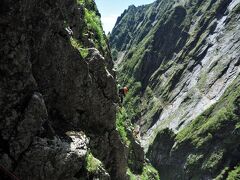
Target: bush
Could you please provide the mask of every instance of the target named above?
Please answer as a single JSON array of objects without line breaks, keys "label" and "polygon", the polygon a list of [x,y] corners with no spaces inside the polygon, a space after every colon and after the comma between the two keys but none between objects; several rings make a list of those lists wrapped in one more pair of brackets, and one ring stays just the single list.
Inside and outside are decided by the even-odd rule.
[{"label": "bush", "polygon": [[102,163],[98,159],[94,158],[94,157],[90,152],[87,154],[86,161],[86,168],[88,172],[93,173],[97,172]]}]

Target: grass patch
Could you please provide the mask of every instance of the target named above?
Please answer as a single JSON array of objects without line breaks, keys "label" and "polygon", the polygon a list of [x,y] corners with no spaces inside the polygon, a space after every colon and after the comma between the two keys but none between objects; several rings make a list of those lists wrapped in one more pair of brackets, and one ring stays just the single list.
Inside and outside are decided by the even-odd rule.
[{"label": "grass patch", "polygon": [[[184,151],[189,153],[186,158],[186,167],[185,171],[192,175],[196,174],[196,177],[200,173],[210,173],[217,177],[214,179],[226,179],[228,171],[232,169],[229,167],[229,163],[225,163],[227,155],[229,162],[235,163],[234,156],[229,156],[229,152],[235,151],[239,146],[238,139],[239,125],[240,119],[239,112],[240,90],[240,86],[239,75],[232,84],[226,91],[220,100],[215,104],[208,109],[201,115],[199,116],[181,131],[177,135],[175,139],[176,143],[174,150],[176,152],[180,152]],[[234,173],[238,173],[238,170],[232,172]]]},{"label": "grass patch", "polygon": [[143,169],[143,172],[140,179],[143,180],[160,180],[159,174],[158,174],[157,170],[150,165],[145,165]]},{"label": "grass patch", "polygon": [[102,165],[101,161],[100,161],[93,156],[89,151],[86,158],[86,168],[88,172],[93,173],[97,172]]},{"label": "grass patch", "polygon": [[131,127],[128,117],[126,110],[123,106],[117,113],[116,119],[116,123],[117,131],[119,132],[120,136],[123,141],[125,145],[129,146],[130,144],[130,142],[127,135],[127,127]]},{"label": "grass patch", "polygon": [[160,180],[160,178],[157,170],[150,165],[151,164],[146,164],[143,169],[143,170],[142,174],[138,175],[132,173],[130,169],[127,170],[127,174],[130,180]]},{"label": "grass patch", "polygon": [[208,109],[201,115],[199,116],[191,123],[181,131],[180,131],[175,139],[179,142],[190,140],[195,147],[197,148],[201,147],[207,143],[205,142],[211,141],[217,133],[223,133],[221,134],[227,133],[229,132],[226,132],[226,127],[231,129],[231,126],[235,126],[235,129],[239,128],[238,127],[239,118],[236,114],[235,110],[237,107],[236,103],[240,93],[240,87],[236,81],[229,89],[228,89],[218,103],[212,106]]},{"label": "grass patch", "polygon": [[83,32],[89,37],[86,38],[90,38],[93,42],[94,43],[93,46],[99,50],[104,55],[109,52],[108,46],[107,43],[107,38],[103,30],[102,23],[101,24],[100,14],[94,1],[92,0],[77,0],[77,3],[82,6],[83,6],[84,15],[83,19],[85,24]]},{"label": "grass patch", "polygon": [[92,32],[94,37],[95,38],[92,38],[97,40],[97,45],[96,43],[97,48],[104,47],[102,48],[106,48],[107,46],[106,38],[104,32],[102,28],[100,17],[98,15],[97,16],[95,11],[91,11],[85,8],[84,10],[85,14],[85,19],[88,29],[88,30]]},{"label": "grass patch", "polygon": [[199,168],[199,164],[200,166],[202,160],[203,160],[204,155],[202,154],[191,154],[187,157],[186,166],[188,170],[188,171],[193,172]]},{"label": "grass patch", "polygon": [[128,167],[127,172],[127,174],[130,180],[137,180],[137,179],[136,175],[132,173],[130,169]]},{"label": "grass patch", "polygon": [[70,41],[72,46],[77,49],[83,58],[86,58],[87,57],[89,52],[87,48],[84,48],[82,44],[76,39],[72,37],[71,36]]},{"label": "grass patch", "polygon": [[208,156],[204,162],[203,161],[202,169],[205,170],[212,172],[217,169],[219,165],[220,165],[223,158],[224,152],[223,150],[217,150],[213,152],[212,152],[209,157]]},{"label": "grass patch", "polygon": [[240,166],[236,167],[235,168],[235,169],[229,173],[228,178],[227,176],[227,180],[240,180]]},{"label": "grass patch", "polygon": [[131,82],[131,83],[127,85],[129,87],[129,91],[125,98],[125,101],[124,106],[126,107],[127,115],[128,113],[128,118],[132,120],[139,112],[140,114],[140,106],[139,108],[140,100],[141,99],[139,93],[141,89],[141,83],[139,82]]}]

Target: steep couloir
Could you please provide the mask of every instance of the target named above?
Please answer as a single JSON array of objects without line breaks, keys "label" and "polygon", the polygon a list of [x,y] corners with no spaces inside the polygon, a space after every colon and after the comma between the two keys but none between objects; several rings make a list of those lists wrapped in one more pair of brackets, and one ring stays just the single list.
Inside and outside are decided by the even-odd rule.
[{"label": "steep couloir", "polygon": [[[125,104],[128,115],[133,123],[140,125],[142,142],[148,157],[154,166],[160,171],[161,179],[212,179],[217,177],[221,179],[232,178],[239,173],[240,152],[239,131],[239,100],[240,92],[239,85],[240,79],[239,75],[240,69],[240,0],[214,0],[210,1],[196,0],[177,0],[173,1],[163,0],[158,0],[151,4],[138,7],[131,6],[119,17],[110,37],[110,44],[113,57],[116,63],[119,83],[129,86],[130,91]],[[234,167],[239,168],[234,171]]]}]

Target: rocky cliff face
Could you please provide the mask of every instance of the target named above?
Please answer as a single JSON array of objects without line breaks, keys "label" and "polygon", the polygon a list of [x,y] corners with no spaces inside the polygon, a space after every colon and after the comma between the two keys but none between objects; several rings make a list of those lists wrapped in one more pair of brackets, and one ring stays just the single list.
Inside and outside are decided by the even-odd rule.
[{"label": "rocky cliff face", "polygon": [[130,87],[130,92],[126,100],[127,112],[132,122],[141,125],[142,143],[150,160],[158,169],[163,179],[201,179],[226,178],[237,172],[229,173],[239,162],[239,157],[234,155],[239,154],[239,134],[234,132],[238,132],[239,116],[239,77],[240,27],[239,0],[220,0],[206,1],[198,0],[194,1],[182,0],[174,1],[159,0],[149,5],[138,7],[131,6],[119,18],[110,38],[112,52],[117,65],[119,82]]},{"label": "rocky cliff face", "polygon": [[95,178],[104,179],[126,179],[127,161],[125,154],[125,148],[116,129],[116,104],[118,100],[114,76],[113,65],[109,51],[106,38],[103,33],[95,3],[91,1],[85,1],[61,0],[25,1],[1,0],[0,5],[0,116],[0,152],[1,178],[9,179],[7,173],[12,172],[20,179],[52,180],[69,179],[91,179]]}]

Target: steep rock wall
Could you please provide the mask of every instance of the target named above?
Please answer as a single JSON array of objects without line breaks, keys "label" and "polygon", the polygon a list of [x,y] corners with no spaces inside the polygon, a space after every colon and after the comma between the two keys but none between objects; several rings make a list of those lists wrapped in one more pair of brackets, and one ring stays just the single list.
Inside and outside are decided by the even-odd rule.
[{"label": "steep rock wall", "polygon": [[[107,47],[94,46],[97,36],[93,36],[94,32],[88,32],[84,10],[93,7],[92,11],[96,11],[94,1],[90,7],[85,7],[78,1],[27,1],[8,1],[2,0],[0,4],[0,48],[0,113],[0,165],[6,169],[1,171],[1,176],[7,172],[13,172],[19,179],[57,179],[77,179],[81,178],[90,179],[94,177],[102,179],[126,179],[126,167],[125,149],[115,128],[116,105],[118,100],[115,82],[113,75],[111,58]],[[103,172],[98,173],[90,176],[86,168],[86,158],[89,151],[98,159],[103,162]],[[74,46],[73,39],[83,42],[80,51]],[[83,57],[81,50],[87,50],[87,56]]]}]

